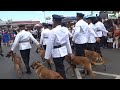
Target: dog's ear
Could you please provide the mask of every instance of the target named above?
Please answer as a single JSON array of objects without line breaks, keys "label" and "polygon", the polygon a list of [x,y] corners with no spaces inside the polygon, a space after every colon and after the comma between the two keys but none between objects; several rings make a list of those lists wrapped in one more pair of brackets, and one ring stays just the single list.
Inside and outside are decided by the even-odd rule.
[{"label": "dog's ear", "polygon": [[37,63],[40,63],[40,61],[37,61]]},{"label": "dog's ear", "polygon": [[33,69],[34,69],[33,64],[32,64],[29,66]]}]

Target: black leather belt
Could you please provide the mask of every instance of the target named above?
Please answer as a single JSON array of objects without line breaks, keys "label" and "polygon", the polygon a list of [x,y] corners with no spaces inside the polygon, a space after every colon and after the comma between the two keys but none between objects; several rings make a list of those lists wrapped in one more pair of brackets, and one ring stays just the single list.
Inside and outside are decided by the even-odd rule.
[{"label": "black leather belt", "polygon": [[19,41],[19,43],[23,43],[30,42],[30,40],[26,41]]},{"label": "black leather belt", "polygon": [[98,32],[103,30],[97,30]]},{"label": "black leather belt", "polygon": [[64,43],[64,44],[52,47],[54,48],[54,49],[62,47],[66,45],[66,43]]}]

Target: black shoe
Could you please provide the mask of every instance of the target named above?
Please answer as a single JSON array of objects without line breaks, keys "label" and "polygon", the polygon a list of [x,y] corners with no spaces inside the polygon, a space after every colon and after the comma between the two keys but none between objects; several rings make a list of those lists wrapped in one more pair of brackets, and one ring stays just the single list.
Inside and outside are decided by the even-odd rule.
[{"label": "black shoe", "polygon": [[28,74],[31,74],[31,71],[30,70],[25,72]]},{"label": "black shoe", "polygon": [[3,58],[5,56],[2,54],[0,54]]},{"label": "black shoe", "polygon": [[80,70],[81,75],[82,74],[85,74],[85,70]]}]

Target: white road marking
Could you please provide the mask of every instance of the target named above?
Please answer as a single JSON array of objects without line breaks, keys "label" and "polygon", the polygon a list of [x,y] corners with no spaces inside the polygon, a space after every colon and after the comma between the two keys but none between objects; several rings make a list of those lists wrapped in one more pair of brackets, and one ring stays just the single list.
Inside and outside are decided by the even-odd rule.
[{"label": "white road marking", "polygon": [[93,73],[99,74],[103,75],[116,77],[120,76],[120,75],[114,74],[105,73],[93,71]]},{"label": "white road marking", "polygon": [[[103,75],[117,77],[114,79],[120,79],[120,75],[107,73],[99,72],[93,71],[93,73],[99,74]],[[82,70],[84,69],[80,69],[78,70]]]},{"label": "white road marking", "polygon": [[75,70],[77,78],[80,79],[82,79],[81,75],[78,68],[75,69]]},{"label": "white road marking", "polygon": [[118,76],[114,79],[120,79],[120,76]]}]

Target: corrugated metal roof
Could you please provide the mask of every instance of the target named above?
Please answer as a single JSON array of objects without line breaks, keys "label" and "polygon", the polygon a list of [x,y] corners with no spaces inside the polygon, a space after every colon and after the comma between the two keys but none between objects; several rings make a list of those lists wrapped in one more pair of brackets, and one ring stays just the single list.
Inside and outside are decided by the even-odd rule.
[{"label": "corrugated metal roof", "polygon": [[5,25],[7,25],[7,22],[5,21],[0,21],[0,26]]}]

